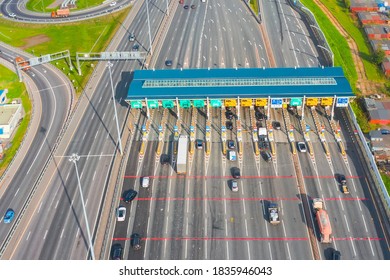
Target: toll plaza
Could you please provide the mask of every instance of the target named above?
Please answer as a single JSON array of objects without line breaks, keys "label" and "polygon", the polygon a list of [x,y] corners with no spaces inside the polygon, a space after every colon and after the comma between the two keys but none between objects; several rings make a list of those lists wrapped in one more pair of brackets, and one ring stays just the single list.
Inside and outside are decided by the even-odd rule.
[{"label": "toll plaza", "polygon": [[[243,145],[243,129],[240,111],[250,107],[250,132],[255,154],[259,156],[259,135],[256,114],[264,115],[266,132],[272,154],[276,154],[275,135],[275,129],[272,124],[270,109],[279,110],[283,117],[283,124],[286,130],[292,153],[296,153],[296,142],[295,127],[290,122],[288,110],[292,109],[298,115],[300,120],[299,124],[309,151],[313,156],[313,150],[311,142],[317,135],[321,142],[325,153],[329,156],[329,150],[324,132],[325,124],[318,117],[316,107],[321,106],[328,117],[333,134],[342,154],[346,155],[340,135],[340,125],[333,120],[335,107],[347,107],[350,99],[354,97],[352,90],[340,66],[332,68],[253,68],[231,69],[185,69],[163,70],[136,70],[130,85],[126,100],[130,105],[132,110],[142,109],[146,111],[146,122],[142,127],[142,142],[140,154],[143,154],[148,137],[153,110],[161,107],[175,112],[177,120],[173,130],[173,138],[176,143],[181,133],[188,133],[190,141],[189,154],[193,155],[196,138],[196,128],[197,110],[192,110],[190,115],[191,121],[188,129],[183,130],[182,118],[184,110],[197,109],[202,109],[206,113],[205,140],[205,153],[207,157],[210,153],[211,141],[222,141],[222,153],[226,156],[227,146],[227,118],[234,114],[238,155],[242,157]],[[220,110],[220,126],[213,129],[219,129],[220,139],[211,139],[211,115],[210,110],[216,108]],[[166,113],[164,112],[159,128],[159,135],[158,140],[162,141],[165,130]],[[315,125],[309,126],[305,120],[305,107],[309,107]],[[155,153],[161,154],[160,143]]]}]

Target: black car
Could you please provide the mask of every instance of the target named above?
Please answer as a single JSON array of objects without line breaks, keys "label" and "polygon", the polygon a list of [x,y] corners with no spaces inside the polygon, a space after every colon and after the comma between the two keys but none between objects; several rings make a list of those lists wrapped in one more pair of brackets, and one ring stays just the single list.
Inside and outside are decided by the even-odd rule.
[{"label": "black car", "polygon": [[232,111],[227,111],[226,114],[226,118],[230,120],[232,120],[234,115]]},{"label": "black car", "polygon": [[228,148],[231,149],[235,149],[235,144],[234,140],[228,140],[227,143]]},{"label": "black car", "polygon": [[263,114],[261,112],[257,111],[255,113],[255,118],[258,120],[262,120],[263,118]]},{"label": "black car", "polygon": [[166,165],[169,164],[170,160],[170,156],[166,154],[162,154],[160,158],[161,162],[162,165]]},{"label": "black car", "polygon": [[264,151],[261,153],[263,158],[266,162],[268,162],[272,161],[272,156],[270,152],[268,151]]},{"label": "black car", "polygon": [[166,66],[172,66],[172,60],[166,60],[165,63]]},{"label": "black car", "polygon": [[240,169],[237,167],[233,167],[232,170],[232,174],[233,178],[238,179],[241,177],[240,173]]},{"label": "black car", "polygon": [[195,142],[196,149],[203,149],[203,140],[199,139],[198,138]]},{"label": "black car", "polygon": [[341,260],[341,255],[340,251],[335,250],[334,252],[333,250],[332,259],[333,260]]},{"label": "black car", "polygon": [[192,6],[191,4],[191,9],[195,9],[196,7],[197,6],[193,4]]},{"label": "black car", "polygon": [[281,129],[281,125],[280,122],[276,121],[274,121],[273,124],[273,128],[277,130],[280,130]]},{"label": "black car", "polygon": [[234,129],[233,128],[233,123],[231,121],[227,121],[226,124],[226,128],[230,130]]},{"label": "black car", "polygon": [[133,190],[129,190],[126,194],[124,198],[124,202],[129,203],[137,196],[137,191]]},{"label": "black car", "polygon": [[112,247],[112,260],[122,260],[123,249],[121,245],[119,244],[114,244]]},{"label": "black car", "polygon": [[340,174],[339,177],[339,181],[341,185],[345,185],[347,182],[346,183],[346,179],[345,175]]},{"label": "black car", "polygon": [[131,236],[131,245],[134,250],[137,250],[141,249],[141,236],[137,233],[133,233]]},{"label": "black car", "polygon": [[139,45],[138,44],[134,44],[132,48],[133,51],[138,51],[139,49]]},{"label": "black car", "polygon": [[184,5],[184,9],[188,9],[190,7],[188,5]]}]

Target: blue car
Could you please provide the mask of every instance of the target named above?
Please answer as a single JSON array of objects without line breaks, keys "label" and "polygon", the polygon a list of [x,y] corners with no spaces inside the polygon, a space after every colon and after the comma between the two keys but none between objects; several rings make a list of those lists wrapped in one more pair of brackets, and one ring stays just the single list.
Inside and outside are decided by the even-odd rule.
[{"label": "blue car", "polygon": [[12,209],[8,209],[6,213],[5,214],[4,219],[4,223],[11,223],[15,215],[15,213]]}]

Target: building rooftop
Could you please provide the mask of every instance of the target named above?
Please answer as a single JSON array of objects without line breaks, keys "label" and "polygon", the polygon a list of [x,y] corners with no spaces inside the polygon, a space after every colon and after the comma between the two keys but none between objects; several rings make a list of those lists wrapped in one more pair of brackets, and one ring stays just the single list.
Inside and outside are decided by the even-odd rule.
[{"label": "building rooftop", "polygon": [[0,105],[0,125],[7,125],[9,122],[13,114],[15,114],[20,104],[7,104],[3,105]]},{"label": "building rooftop", "polygon": [[163,99],[174,99],[172,98],[187,99],[226,98],[237,98],[238,96],[243,98],[274,97],[303,97],[304,95],[308,97],[329,97],[334,95],[348,97],[354,96],[348,81],[345,77],[341,67],[330,67],[328,68],[250,68],[228,69],[195,69],[153,70],[136,70],[128,91],[127,100],[137,100],[146,98]]},{"label": "building rooftop", "polygon": [[350,7],[377,7],[378,4],[377,4],[375,0],[350,0]]},{"label": "building rooftop", "polygon": [[371,45],[375,51],[379,49],[379,45],[380,46],[382,50],[386,52],[386,51],[390,51],[390,40],[370,40]]},{"label": "building rooftop", "polygon": [[367,34],[386,34],[390,33],[390,27],[388,25],[380,24],[378,25],[366,25],[364,28]]},{"label": "building rooftop", "polygon": [[371,120],[390,120],[390,103],[389,101],[385,102],[383,102],[369,98],[365,98],[365,107],[369,114],[370,121]]},{"label": "building rooftop", "polygon": [[357,13],[360,20],[363,21],[384,21],[388,22],[390,20],[388,16],[386,14],[379,12],[373,11],[371,12],[359,12]]}]

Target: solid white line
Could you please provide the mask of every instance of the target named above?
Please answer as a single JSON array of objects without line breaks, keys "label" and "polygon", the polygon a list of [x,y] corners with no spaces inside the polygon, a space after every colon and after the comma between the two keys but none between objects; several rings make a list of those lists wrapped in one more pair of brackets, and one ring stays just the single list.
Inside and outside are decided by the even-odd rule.
[{"label": "solid white line", "polygon": [[57,208],[59,201],[58,199],[57,202],[55,206],[55,210]]},{"label": "solid white line", "polygon": [[14,195],[14,198],[16,196],[20,189],[20,187],[19,187]]},{"label": "solid white line", "polygon": [[96,170],[95,170],[92,181],[94,181],[96,173]]},{"label": "solid white line", "polygon": [[82,170],[80,177],[80,182],[83,176],[83,172]]},{"label": "solid white line", "polygon": [[356,256],[356,252],[354,244],[352,239],[350,239],[352,246],[354,254],[354,256]]},{"label": "solid white line", "polygon": [[375,255],[372,244],[370,239],[369,238],[369,242],[372,253],[373,256],[375,256]]},{"label": "solid white line", "polygon": [[189,205],[190,205],[189,201],[185,201],[186,205],[187,203],[186,212],[189,213]]},{"label": "solid white line", "polygon": [[64,229],[63,227],[60,237],[62,239],[64,232],[65,227]]},{"label": "solid white line", "polygon": [[365,219],[363,215],[364,214],[361,215],[363,220],[366,231],[367,233],[368,231],[368,229],[366,224]]},{"label": "solid white line", "polygon": [[168,224],[169,218],[167,215],[167,219],[165,227],[165,233],[167,236],[168,232]]},{"label": "solid white line", "polygon": [[168,199],[167,206],[167,212],[169,212],[170,201]]},{"label": "solid white line", "polygon": [[85,132],[83,137],[82,140],[84,140],[86,135],[86,132]]},{"label": "solid white line", "polygon": [[30,230],[26,239],[27,242],[30,236],[31,232]]},{"label": "solid white line", "polygon": [[39,213],[42,205],[44,203],[42,202],[41,202],[39,207],[37,213]]},{"label": "solid white line", "polygon": [[268,244],[269,246],[270,260],[272,260],[273,259],[271,247],[269,242]]},{"label": "solid white line", "polygon": [[163,258],[165,259],[166,254],[167,250],[166,249],[167,241],[165,238],[164,243]]},{"label": "solid white line", "polygon": [[48,230],[46,230],[43,238],[45,241],[46,235],[47,237]]},{"label": "solid white line", "polygon": [[350,230],[348,222],[345,214],[344,213],[344,218],[346,223],[348,232],[350,232]]},{"label": "solid white line", "polygon": [[287,236],[284,224],[283,220],[282,219],[282,224],[285,237],[287,237]]},{"label": "solid white line", "polygon": [[80,228],[78,228],[75,236],[75,238],[76,240],[79,233],[80,229]]},{"label": "solid white line", "polygon": [[248,236],[248,230],[247,219],[245,219],[245,224],[246,236]]},{"label": "solid white line", "polygon": [[185,242],[185,254],[184,259],[187,259],[187,251],[188,239],[186,239]]},{"label": "solid white line", "polygon": [[339,196],[341,205],[343,212],[344,210],[343,201],[342,200],[340,195]]},{"label": "solid white line", "polygon": [[66,177],[65,181],[67,181],[70,174],[70,171]]},{"label": "solid white line", "polygon": [[104,120],[104,119],[106,112],[103,114],[102,120]]},{"label": "solid white line", "polygon": [[226,200],[224,200],[224,212],[225,216],[227,213],[227,209]]},{"label": "solid white line", "polygon": [[250,249],[249,241],[247,241],[247,246],[248,256],[248,260],[251,260],[251,256]]},{"label": "solid white line", "polygon": [[290,244],[286,243],[288,255],[290,260],[291,260],[291,256],[290,252],[289,245]]},{"label": "solid white line", "polygon": [[225,235],[228,236],[228,226],[227,219],[225,219]]},{"label": "solid white line", "polygon": [[95,136],[95,138],[96,140],[99,130],[97,130]]},{"label": "solid white line", "polygon": [[227,260],[231,259],[230,258],[229,251],[229,243],[227,240],[226,245]]},{"label": "solid white line", "polygon": [[242,200],[243,208],[245,216],[246,214],[246,210],[244,200]]}]

